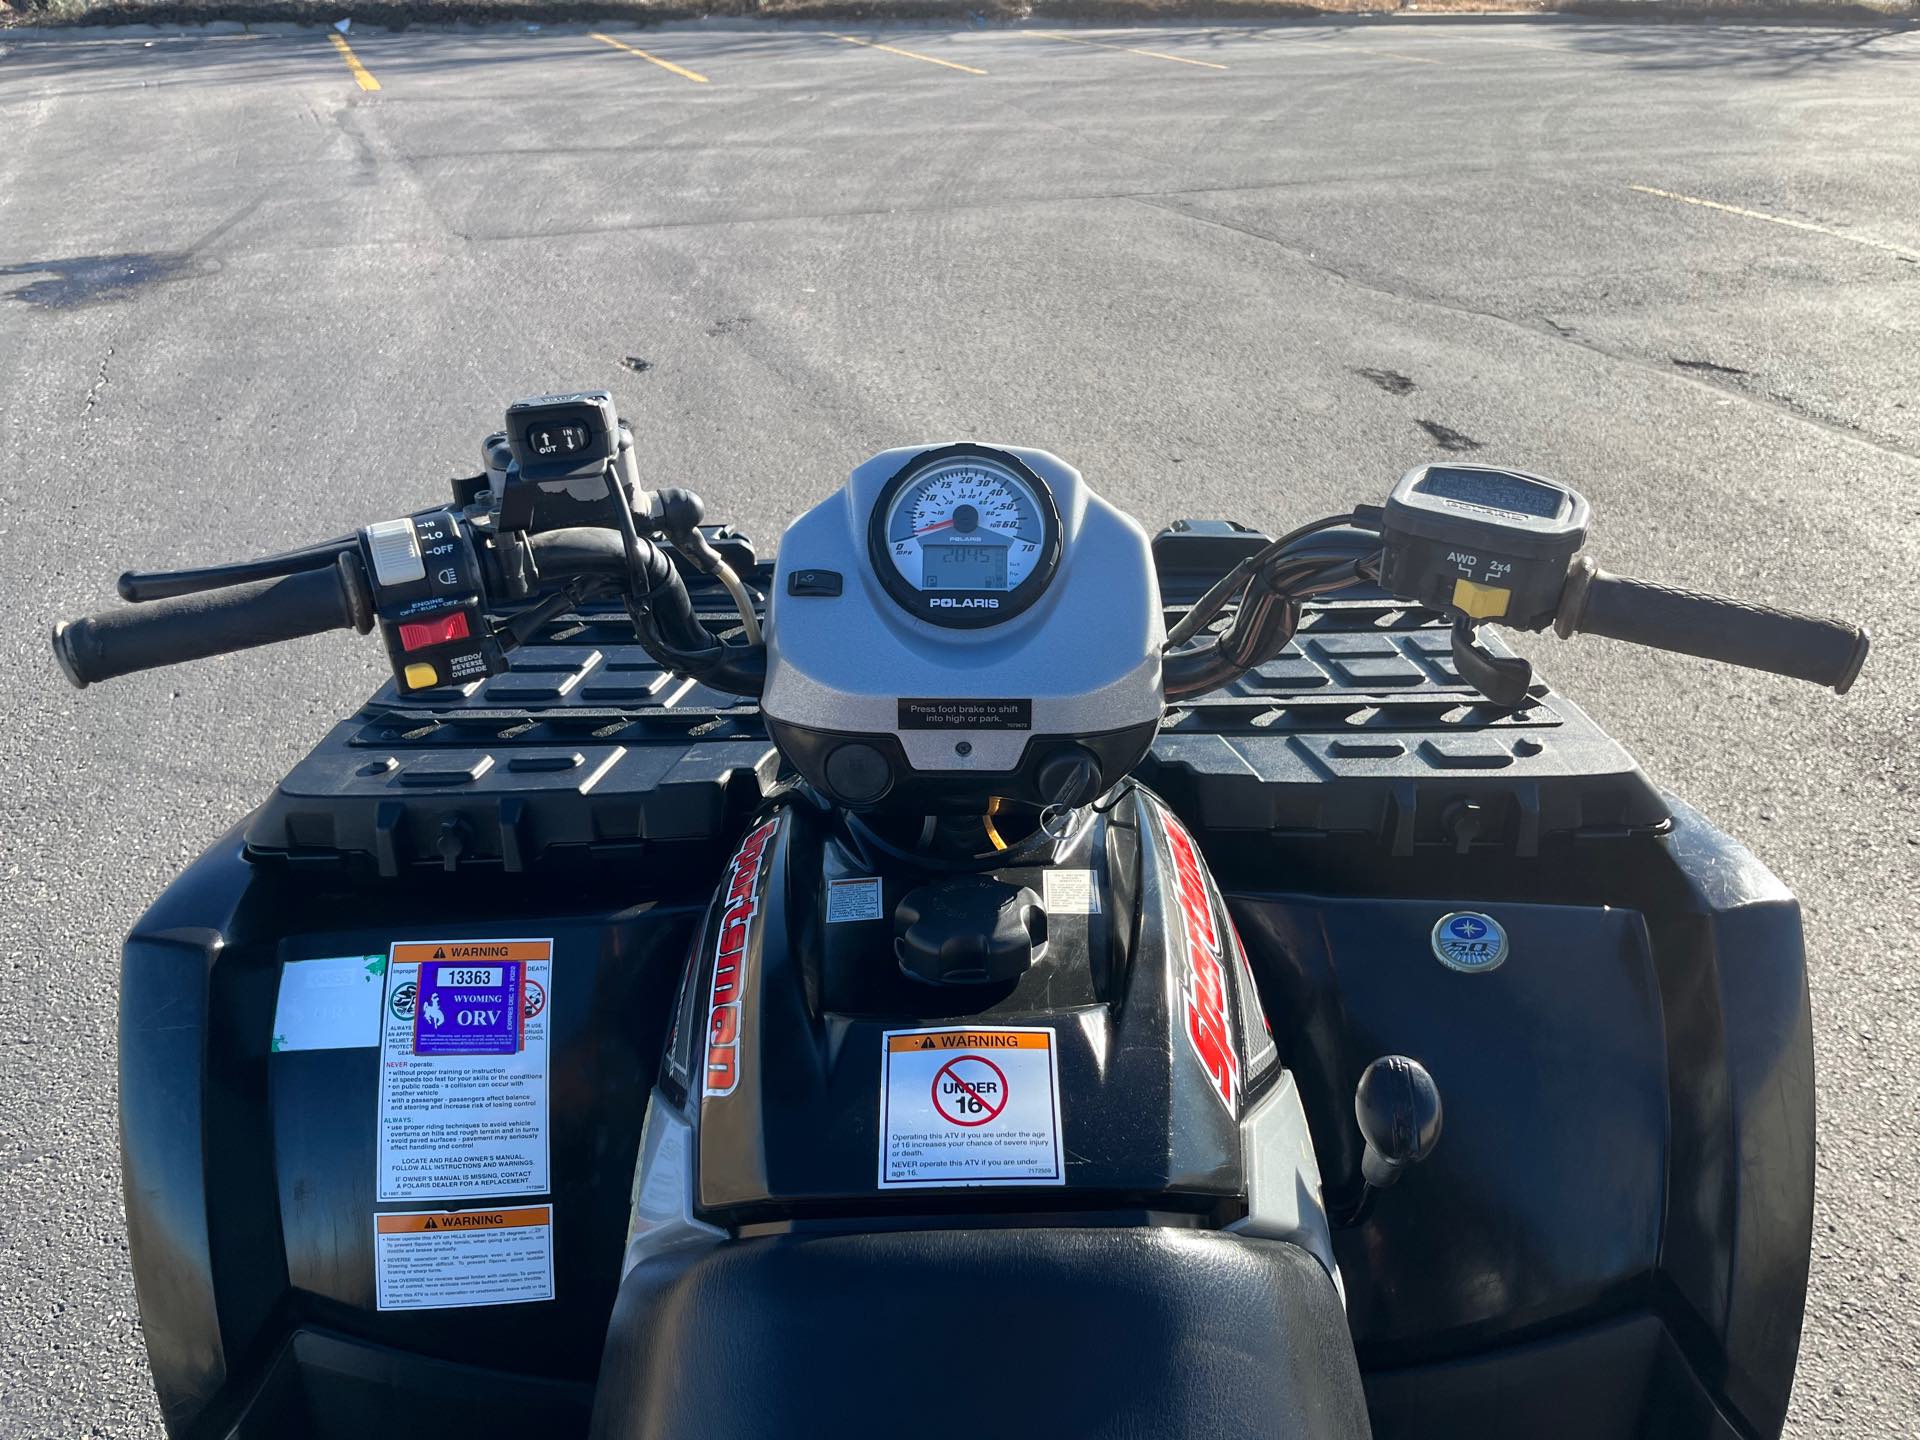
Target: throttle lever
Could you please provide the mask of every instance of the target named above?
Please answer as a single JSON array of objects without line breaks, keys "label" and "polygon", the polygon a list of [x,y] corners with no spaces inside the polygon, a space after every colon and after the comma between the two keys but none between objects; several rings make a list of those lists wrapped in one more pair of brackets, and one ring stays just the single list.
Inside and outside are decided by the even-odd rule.
[{"label": "throttle lever", "polygon": [[1458,615],[1453,622],[1451,636],[1453,661],[1462,678],[1495,704],[1504,708],[1516,708],[1526,701],[1533,679],[1531,663],[1524,658],[1496,656],[1478,642],[1476,626],[1466,617]]}]

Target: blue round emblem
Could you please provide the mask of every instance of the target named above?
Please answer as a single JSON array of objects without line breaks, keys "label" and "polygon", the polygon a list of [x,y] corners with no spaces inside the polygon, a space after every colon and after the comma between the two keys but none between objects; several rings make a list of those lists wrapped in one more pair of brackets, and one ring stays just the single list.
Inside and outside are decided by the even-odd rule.
[{"label": "blue round emblem", "polygon": [[1508,954],[1508,938],[1502,926],[1490,916],[1479,912],[1462,911],[1445,914],[1434,925],[1431,937],[1432,951],[1442,963],[1457,971],[1471,973],[1492,970],[1504,962]]}]

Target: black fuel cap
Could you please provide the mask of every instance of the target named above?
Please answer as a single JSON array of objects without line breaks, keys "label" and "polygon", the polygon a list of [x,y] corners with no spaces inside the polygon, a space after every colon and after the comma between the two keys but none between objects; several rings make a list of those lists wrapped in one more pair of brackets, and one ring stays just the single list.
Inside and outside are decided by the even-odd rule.
[{"label": "black fuel cap", "polygon": [[1047,936],[1047,914],[1033,890],[983,876],[957,876],[916,887],[902,898],[895,909],[895,952],[902,972],[910,978],[934,985],[975,985],[1016,980],[1044,949]]}]

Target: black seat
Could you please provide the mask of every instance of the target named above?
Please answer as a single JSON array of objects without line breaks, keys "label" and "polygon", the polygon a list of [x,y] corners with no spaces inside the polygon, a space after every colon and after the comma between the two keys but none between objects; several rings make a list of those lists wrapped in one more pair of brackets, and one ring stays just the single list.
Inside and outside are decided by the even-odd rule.
[{"label": "black seat", "polygon": [[610,1328],[592,1429],[595,1440],[701,1440],[878,1436],[962,1440],[1203,1437],[1207,1440],[1364,1440],[1370,1431],[1343,1307],[1320,1263],[1294,1245],[1173,1229],[1049,1229],[925,1231],[754,1239],[646,1262],[626,1277]]}]

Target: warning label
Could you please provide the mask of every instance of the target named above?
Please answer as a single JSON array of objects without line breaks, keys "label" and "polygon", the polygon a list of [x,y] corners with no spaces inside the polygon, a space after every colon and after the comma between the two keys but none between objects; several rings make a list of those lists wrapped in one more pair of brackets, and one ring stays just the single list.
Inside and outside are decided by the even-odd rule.
[{"label": "warning label", "polygon": [[1049,868],[1044,877],[1044,905],[1049,914],[1090,915],[1099,912],[1099,892],[1093,881],[1093,872],[1085,869],[1065,870]]},{"label": "warning label", "polygon": [[932,1029],[887,1032],[883,1038],[879,1185],[883,1188],[1064,1184],[1056,1035],[1051,1029]]},{"label": "warning label", "polygon": [[[391,947],[383,1022],[378,1127],[378,1201],[494,1197],[545,1193],[549,1190],[548,1019],[552,945],[550,940],[397,943]],[[415,1048],[428,1033],[490,1037],[461,1048]],[[518,1016],[499,1016],[501,1005],[518,1008]],[[437,1028],[430,1017],[437,1010],[443,1019]]]},{"label": "warning label", "polygon": [[900,698],[897,703],[897,727],[904,730],[945,729],[1000,729],[1026,731],[1032,728],[1032,699],[926,698]]},{"label": "warning label", "polygon": [[879,877],[860,877],[833,880],[828,883],[827,923],[845,923],[883,919],[882,896],[882,882]]},{"label": "warning label", "polygon": [[385,1214],[375,1216],[377,1304],[379,1310],[433,1309],[552,1300],[555,1296],[552,1259],[552,1206],[545,1205],[498,1210]]}]

